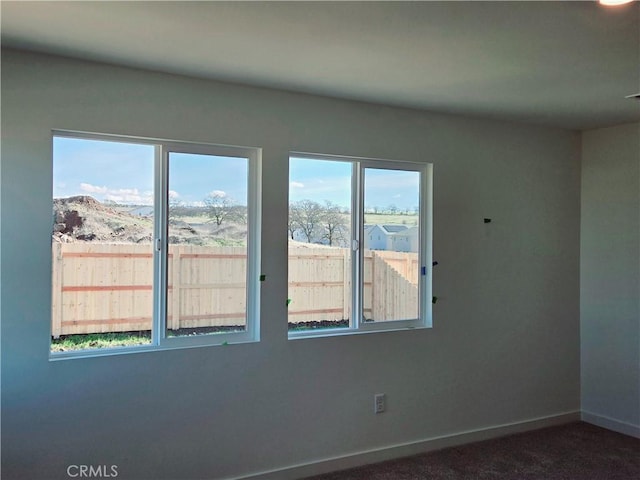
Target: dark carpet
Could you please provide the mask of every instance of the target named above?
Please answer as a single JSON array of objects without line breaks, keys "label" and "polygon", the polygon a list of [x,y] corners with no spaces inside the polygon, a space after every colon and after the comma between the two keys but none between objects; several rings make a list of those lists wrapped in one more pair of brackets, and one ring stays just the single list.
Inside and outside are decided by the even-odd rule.
[{"label": "dark carpet", "polygon": [[513,480],[640,480],[640,440],[582,422],[568,424],[432,452],[308,478],[308,480],[464,480],[470,479]]}]

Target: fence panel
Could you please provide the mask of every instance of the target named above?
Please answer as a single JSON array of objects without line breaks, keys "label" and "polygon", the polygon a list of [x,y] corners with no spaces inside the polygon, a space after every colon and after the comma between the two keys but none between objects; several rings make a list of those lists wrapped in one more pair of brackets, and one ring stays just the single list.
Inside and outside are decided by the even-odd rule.
[{"label": "fence panel", "polygon": [[170,252],[173,256],[172,264],[174,267],[168,284],[172,292],[172,305],[168,311],[172,312],[172,317],[177,314],[179,318],[171,318],[172,328],[193,328],[215,326],[246,326],[246,247],[217,247],[183,246]]},{"label": "fence panel", "polygon": [[418,254],[409,252],[379,251],[375,251],[375,255],[384,260],[387,265],[395,270],[401,276],[414,285],[418,285],[418,274],[419,270],[418,259]]},{"label": "fence panel", "polygon": [[299,247],[289,249],[289,273],[288,296],[290,303],[288,309],[288,322],[293,323],[312,321],[334,321],[347,319],[350,312],[349,301],[350,291],[350,259],[349,250],[342,248],[313,248]]},{"label": "fence panel", "polygon": [[[418,296],[417,277],[415,283],[410,281],[395,268],[399,263],[403,271],[411,265],[411,258],[393,257],[379,254],[379,252],[375,252],[373,256],[373,285],[372,289],[373,311],[372,319],[377,322],[412,319],[418,318]],[[388,262],[392,257],[394,262]]]},{"label": "fence panel", "polygon": [[[151,328],[153,309],[153,253],[151,245],[121,244],[57,243],[52,244],[53,273],[52,278],[52,336],[61,335],[147,330]],[[211,247],[170,245],[168,260],[168,284],[167,325],[169,329],[221,326],[241,326],[246,324],[246,247]],[[351,314],[351,253],[348,248],[294,247],[289,252],[289,304],[288,319],[292,322],[350,319]],[[417,258],[415,254],[365,250],[363,304],[365,318],[384,319],[415,318],[417,301]]]},{"label": "fence panel", "polygon": [[54,243],[53,248],[54,269],[52,285],[54,289],[53,296],[59,303],[52,311],[52,332],[53,336],[70,334],[97,333],[150,329],[153,309],[153,293],[152,289],[153,267],[153,253],[150,245],[116,245],[85,243],[62,244]]}]

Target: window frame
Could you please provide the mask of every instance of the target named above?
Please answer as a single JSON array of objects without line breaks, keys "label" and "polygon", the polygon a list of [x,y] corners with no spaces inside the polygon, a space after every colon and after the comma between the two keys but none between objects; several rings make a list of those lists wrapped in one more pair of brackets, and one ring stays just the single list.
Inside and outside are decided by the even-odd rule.
[{"label": "window frame", "polygon": [[[162,350],[256,342],[260,341],[260,282],[261,260],[261,205],[262,149],[255,147],[246,147],[121,135],[94,133],[53,129],[51,135],[51,158],[53,163],[53,142],[55,138],[64,138],[148,145],[154,147],[154,236],[152,248],[153,252],[153,306],[151,336],[151,343],[132,346],[76,350],[61,352],[48,351],[50,360],[57,360]],[[245,331],[174,337],[167,336],[168,262],[169,237],[168,233],[169,185],[169,157],[170,153],[177,153],[241,158],[247,160],[247,229],[246,318]]]},{"label": "window frame", "polygon": [[[351,286],[351,317],[349,327],[341,327],[316,330],[288,331],[288,339],[297,339],[413,329],[432,328],[432,272],[433,256],[432,252],[433,236],[433,164],[429,163],[322,154],[293,151],[289,153],[289,162],[293,159],[319,160],[352,163],[351,188]],[[419,239],[418,252],[419,277],[418,286],[418,318],[415,319],[363,322],[364,274],[365,217],[364,206],[364,178],[366,169],[381,169],[403,171],[415,171],[420,173],[419,190],[419,204],[420,212],[418,230]]]}]

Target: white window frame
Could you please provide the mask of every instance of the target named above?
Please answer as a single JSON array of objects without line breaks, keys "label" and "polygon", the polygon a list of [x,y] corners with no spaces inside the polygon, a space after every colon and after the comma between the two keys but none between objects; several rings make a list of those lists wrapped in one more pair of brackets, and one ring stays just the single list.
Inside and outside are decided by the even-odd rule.
[{"label": "white window frame", "polygon": [[[432,269],[433,208],[432,204],[433,180],[433,164],[404,161],[400,161],[295,152],[290,152],[289,158],[352,163],[351,206],[351,230],[352,234],[351,265],[352,300],[350,326],[331,329],[292,331],[288,333],[289,339],[330,336],[411,329],[432,327]],[[419,199],[420,214],[419,225],[419,245],[418,254],[420,269],[419,276],[418,307],[418,318],[414,319],[368,322],[363,321],[363,263],[365,239],[364,224],[364,171],[368,168],[420,172]]]},{"label": "white window frame", "polygon": [[[153,316],[150,343],[141,345],[100,349],[92,349],[61,352],[50,352],[50,360],[56,360],[142,352],[169,349],[256,342],[260,340],[260,315],[261,215],[261,174],[262,152],[260,148],[189,142],[151,138],[60,130],[52,130],[52,140],[60,137],[78,139],[149,145],[155,147],[154,170],[154,231]],[[242,158],[248,160],[247,237],[246,307],[245,331],[175,337],[167,337],[167,320],[168,216],[169,157],[171,153],[193,154]]]}]

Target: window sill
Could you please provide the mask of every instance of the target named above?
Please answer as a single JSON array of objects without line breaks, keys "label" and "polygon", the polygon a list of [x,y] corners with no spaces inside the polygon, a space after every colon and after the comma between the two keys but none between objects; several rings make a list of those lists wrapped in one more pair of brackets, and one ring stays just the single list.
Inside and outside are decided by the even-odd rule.
[{"label": "window sill", "polygon": [[344,336],[359,335],[377,333],[385,333],[412,330],[427,330],[433,327],[424,325],[406,326],[388,326],[390,327],[384,326],[377,326],[377,328],[369,328],[353,329],[349,328],[339,329],[330,329],[318,331],[289,332],[288,337],[289,340],[295,340]]},{"label": "window sill", "polygon": [[120,347],[90,350],[77,350],[61,352],[49,352],[49,361],[54,362],[66,360],[82,359],[98,357],[155,352],[171,350],[181,350],[208,347],[224,347],[243,344],[258,343],[260,340],[250,339],[240,339],[233,341],[226,339],[220,339],[220,341],[194,344],[181,344],[169,345],[165,344],[161,345],[144,345],[129,347]]}]

